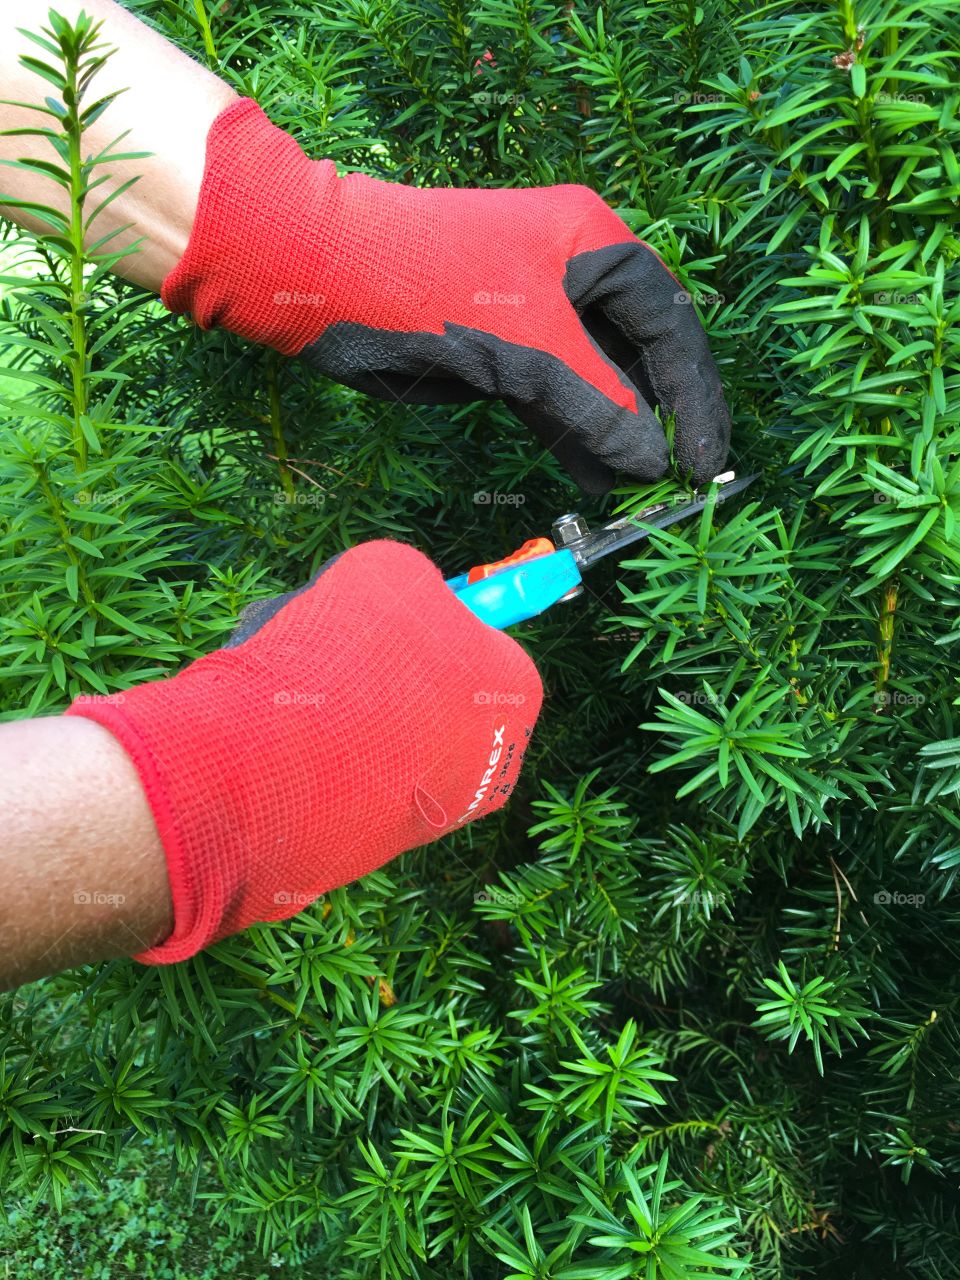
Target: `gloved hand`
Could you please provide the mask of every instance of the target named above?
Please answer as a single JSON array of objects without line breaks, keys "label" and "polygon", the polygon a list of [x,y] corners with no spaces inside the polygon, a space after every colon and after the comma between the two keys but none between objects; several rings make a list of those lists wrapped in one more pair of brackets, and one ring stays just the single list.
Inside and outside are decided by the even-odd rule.
[{"label": "gloved hand", "polygon": [[445,584],[437,567],[413,547],[376,540],[337,555],[305,588],[248,609],[228,647],[196,660],[179,674],[105,698],[76,700],[66,713],[96,720],[119,740],[139,773],[166,856],[176,922],[171,938],[135,957],[147,963],[175,963],[252,923],[289,917],[322,893],[372,871],[401,851],[420,846],[501,807],[513,786],[542,701],[542,685],[533,663],[515,640],[479,621]]},{"label": "gloved hand", "polygon": [[501,398],[534,430],[583,489],[598,494],[610,488],[615,468],[650,481],[668,470],[668,446],[652,406],[676,413],[675,455],[697,484],[723,470],[731,424],[705,334],[675,277],[592,190],[572,185],[527,190],[414,188],[353,174],[340,179],[331,160],[310,161],[290,135],[272,125],[254,101],[241,99],[222,112],[209,130],[205,170],[193,230],[184,257],[163,283],[162,300],[174,312],[189,312],[205,328],[217,325],[291,355],[301,353],[328,376],[377,396],[419,404]]}]

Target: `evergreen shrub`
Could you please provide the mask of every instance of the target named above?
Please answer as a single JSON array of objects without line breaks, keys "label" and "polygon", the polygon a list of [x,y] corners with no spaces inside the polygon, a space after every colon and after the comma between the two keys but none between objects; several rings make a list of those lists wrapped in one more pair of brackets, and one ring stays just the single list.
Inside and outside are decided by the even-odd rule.
[{"label": "evergreen shrub", "polygon": [[[30,985],[0,1000],[0,1176],[7,1204],[59,1203],[74,1183],[100,1187],[130,1147],[161,1144],[175,1179],[216,1226],[315,1276],[549,1280],[958,1277],[960,1153],[960,862],[958,322],[958,16],[947,0],[623,0],[554,4],[523,0],[128,0],[130,7],[260,105],[312,153],[393,181],[458,187],[588,183],[663,256],[707,326],[736,424],[730,465],[761,477],[741,500],[651,537],[593,575],[584,596],[516,629],[543,673],[548,696],[519,789],[503,813],[326,897],[285,923],[256,928],[174,968],[111,961]],[[104,693],[167,674],[223,642],[246,602],[294,586],[344,546],[384,535],[416,543],[450,575],[509,552],[571,508],[595,522],[682,486],[682,477],[585,501],[498,404],[421,408],[375,402],[223,333],[200,333],[109,273],[109,245],[83,252],[74,220],[37,239],[6,227],[0,488],[1,704],[5,717],[57,713],[76,693]],[[92,175],[75,131],[96,89],[52,125],[76,208]],[[76,80],[93,36],[57,26],[61,54],[36,54]]]}]

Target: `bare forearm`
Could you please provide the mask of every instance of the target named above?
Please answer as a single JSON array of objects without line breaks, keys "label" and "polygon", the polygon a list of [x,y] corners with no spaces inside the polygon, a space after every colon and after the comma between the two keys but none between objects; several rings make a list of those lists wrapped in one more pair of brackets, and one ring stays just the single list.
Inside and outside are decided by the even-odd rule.
[{"label": "bare forearm", "polygon": [[[174,926],[164,853],[137,774],[126,753],[105,729],[86,719],[54,717],[0,726],[0,990],[82,962],[138,953],[166,937]],[[152,152],[148,158],[117,162],[97,194],[98,202],[136,175],[140,179],[102,210],[87,234],[91,242],[128,226],[108,244],[111,252],[142,238],[143,247],[121,260],[118,270],[130,279],[156,291],[183,254],[191,231],[204,164],[206,135],[214,118],[235,98],[234,91],[110,0],[57,0],[57,11],[73,22],[82,10],[103,24],[99,38],[114,51],[92,86],[97,99],[125,89],[83,136],[87,154],[99,153],[126,132],[120,151]],[[4,99],[41,106],[51,86],[19,62],[22,55],[45,56],[19,29],[38,32],[48,23],[46,0],[6,0],[0,7],[0,83]],[[0,195],[66,210],[65,194],[57,183],[37,172],[0,164]],[[0,160],[54,159],[45,138],[0,137]],[[0,105],[0,130],[41,127],[46,118],[24,106]],[[29,229],[47,229],[36,217],[8,208],[0,210]]]},{"label": "bare forearm", "polygon": [[[83,11],[104,23],[100,35],[106,46],[116,49],[94,81],[96,99],[125,89],[84,135],[86,152],[97,153],[126,132],[120,151],[150,152],[150,157],[109,166],[110,180],[97,193],[99,201],[136,175],[140,180],[105,208],[89,231],[89,243],[129,225],[108,244],[112,252],[143,237],[144,247],[120,260],[117,271],[125,277],[155,291],[183,254],[191,229],[204,166],[206,135],[213,120],[236,96],[232,89],[111,0],[57,0],[56,10],[72,22]],[[18,29],[38,31],[47,23],[48,0],[4,0],[0,7],[0,82],[4,99],[41,105],[51,86],[19,62],[22,54],[43,55]],[[44,175],[0,164],[0,196],[42,203],[65,212],[65,194],[59,186]],[[0,136],[0,160],[54,158],[46,139]],[[0,130],[38,127],[45,117],[24,108],[0,104]],[[2,206],[0,212],[31,229],[44,229],[36,218]]]},{"label": "bare forearm", "polygon": [[147,801],[131,761],[113,737],[99,725],[82,718],[52,717],[0,725],[0,960],[0,991],[77,964],[141,952],[166,937],[174,925],[164,854]]}]

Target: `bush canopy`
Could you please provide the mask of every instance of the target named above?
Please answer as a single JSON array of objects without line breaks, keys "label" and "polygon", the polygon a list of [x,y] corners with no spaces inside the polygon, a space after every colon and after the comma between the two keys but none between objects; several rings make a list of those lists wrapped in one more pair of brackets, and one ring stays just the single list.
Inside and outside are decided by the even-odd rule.
[{"label": "bush canopy", "polygon": [[[707,327],[734,418],[733,466],[762,476],[742,499],[653,536],[593,575],[584,596],[515,629],[543,673],[548,696],[519,788],[502,813],[327,896],[286,923],[255,928],[173,968],[110,961],[24,987],[0,999],[0,1180],[10,1203],[61,1202],[80,1181],[98,1188],[128,1147],[155,1149],[220,1232],[246,1238],[306,1276],[434,1280],[689,1280],[707,1276],[955,1279],[960,1151],[960,859],[958,327],[958,16],[945,0],[542,2],[526,0],[131,1],[128,6],[259,104],[312,154],[397,182],[458,187],[583,183],[598,191],[679,277],[677,305],[695,306]],[[110,692],[167,674],[223,643],[245,603],[296,585],[343,547],[383,535],[415,543],[450,575],[507,553],[573,508],[594,522],[682,488],[682,477],[585,501],[498,403],[420,408],[374,401],[221,332],[201,333],[110,273],[109,250],[82,249],[74,224],[35,238],[7,226],[1,321],[0,705],[6,717],[58,713],[75,694]],[[77,209],[96,207],[79,133],[92,93],[62,113],[60,167]],[[54,22],[50,63],[68,86],[99,53],[97,32]]]}]

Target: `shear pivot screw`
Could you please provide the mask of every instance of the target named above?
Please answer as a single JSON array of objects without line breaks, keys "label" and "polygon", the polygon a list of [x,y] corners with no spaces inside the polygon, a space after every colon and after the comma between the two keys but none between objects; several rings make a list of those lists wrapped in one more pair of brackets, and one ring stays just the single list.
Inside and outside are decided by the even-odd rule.
[{"label": "shear pivot screw", "polygon": [[553,522],[552,529],[555,544],[559,547],[567,546],[582,539],[589,531],[586,521],[583,517],[576,513],[570,513],[561,516]]},{"label": "shear pivot screw", "polygon": [[[576,513],[569,513],[559,517],[552,525],[553,540],[558,549],[577,542],[586,536],[589,531],[585,519]],[[576,598],[583,593],[583,585],[577,585],[562,597],[560,602],[567,602]]]}]

